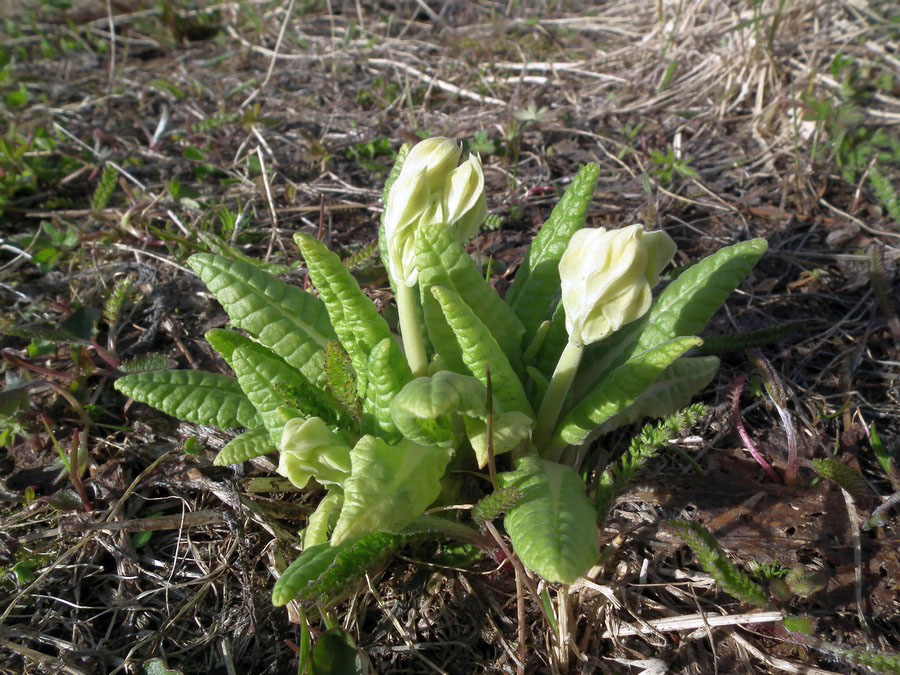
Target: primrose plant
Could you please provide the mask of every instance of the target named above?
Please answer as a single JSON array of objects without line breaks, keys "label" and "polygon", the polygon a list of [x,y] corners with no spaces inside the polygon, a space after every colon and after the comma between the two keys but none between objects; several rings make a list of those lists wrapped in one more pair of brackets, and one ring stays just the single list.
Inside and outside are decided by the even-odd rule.
[{"label": "primrose plant", "polygon": [[347,582],[413,537],[448,536],[471,542],[486,541],[468,524],[425,513],[435,503],[457,503],[462,479],[477,468],[501,469],[483,503],[493,504],[522,564],[548,581],[569,584],[586,572],[598,559],[598,504],[609,505],[609,494],[588,494],[581,476],[597,468],[583,465],[584,449],[599,434],[643,418],[671,415],[712,379],[718,365],[717,358],[690,355],[710,317],[765,252],[766,242],[754,240],[727,247],[681,272],[653,301],[651,291],[677,250],[670,236],[634,225],[614,230],[582,229],[600,170],[595,164],[582,167],[532,243],[505,299],[496,294],[464,247],[486,216],[483,171],[477,155],[460,162],[461,150],[450,138],[432,138],[402,149],[386,184],[379,245],[399,309],[399,339],[335,253],[306,233],[295,237],[317,295],[287,284],[248,263],[210,254],[196,254],[188,262],[228,313],[233,329],[208,331],[205,338],[234,371],[235,377],[185,369],[126,375],[115,384],[122,393],[189,422],[244,431],[220,450],[216,465],[236,464],[269,453],[278,455],[278,471],[301,490],[314,482],[326,490],[301,537],[302,554],[279,576],[272,601],[325,601],[341,591]]}]

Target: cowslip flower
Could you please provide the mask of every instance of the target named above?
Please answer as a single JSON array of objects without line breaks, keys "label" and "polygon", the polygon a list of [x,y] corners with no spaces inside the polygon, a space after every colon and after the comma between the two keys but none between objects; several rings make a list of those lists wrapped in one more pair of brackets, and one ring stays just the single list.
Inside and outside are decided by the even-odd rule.
[{"label": "cowslip flower", "polygon": [[627,324],[643,316],[650,308],[652,288],[658,283],[660,273],[674,255],[677,246],[668,235],[662,232],[645,232],[642,225],[636,224],[617,230],[608,231],[604,228],[579,230],[571,238],[559,262],[562,301],[565,312],[568,341],[559,359],[539,409],[534,437],[537,444],[547,441],[557,420],[578,368],[586,345],[601,340]]},{"label": "cowslip flower", "polygon": [[427,358],[418,317],[415,313],[415,300],[411,290],[418,282],[416,262],[416,235],[423,224],[442,224],[453,228],[459,240],[464,241],[474,236],[487,214],[482,166],[478,155],[472,155],[457,167],[462,148],[449,138],[437,137],[420,142],[410,150],[398,176],[389,191],[383,220],[388,270],[395,286],[404,350],[411,369],[416,376],[424,375],[427,369]]},{"label": "cowslip flower", "polygon": [[625,325],[641,317],[650,308],[652,288],[658,283],[661,271],[671,261],[677,247],[668,235],[661,231],[645,232],[642,225],[636,224],[621,229],[608,231],[603,228],[578,230],[573,236],[559,263],[562,297],[569,340],[577,344],[588,344],[601,340]]},{"label": "cowslip flower", "polygon": [[390,271],[396,282],[414,286],[417,280],[415,264],[415,235],[420,219],[424,216],[431,220],[441,215],[441,201],[434,189],[442,188],[457,164],[462,149],[452,139],[437,137],[420,142],[410,150],[399,175],[390,190],[385,208],[384,223],[384,232],[387,242]]},{"label": "cowslip flower", "polygon": [[295,418],[288,421],[283,427],[277,472],[288,479],[298,488],[304,488],[311,477],[322,484],[341,484],[350,473],[350,447],[336,434],[330,430],[320,418],[312,417],[307,419]]}]

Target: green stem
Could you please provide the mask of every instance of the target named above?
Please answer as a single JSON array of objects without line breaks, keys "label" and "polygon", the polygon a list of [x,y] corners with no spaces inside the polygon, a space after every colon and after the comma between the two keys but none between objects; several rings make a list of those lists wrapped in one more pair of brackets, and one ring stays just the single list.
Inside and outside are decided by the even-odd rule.
[{"label": "green stem", "polygon": [[559,359],[544,396],[538,413],[534,435],[534,442],[540,454],[545,455],[545,445],[549,440],[557,421],[583,355],[584,346],[569,341]]},{"label": "green stem", "polygon": [[404,350],[407,360],[414,377],[421,377],[426,374],[428,363],[421,326],[415,307],[415,298],[413,294],[413,289],[406,285],[403,280],[398,280],[396,288],[396,299],[399,313],[400,327]]}]

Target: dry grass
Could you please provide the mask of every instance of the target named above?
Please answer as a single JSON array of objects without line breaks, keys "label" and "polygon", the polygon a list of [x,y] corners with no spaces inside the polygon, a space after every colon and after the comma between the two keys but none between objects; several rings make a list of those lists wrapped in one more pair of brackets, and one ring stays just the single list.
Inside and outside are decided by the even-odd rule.
[{"label": "dry grass", "polygon": [[[726,394],[736,375],[754,373],[742,351],[728,355],[707,400],[717,412],[694,437],[682,439],[618,505],[604,534],[605,561],[569,598],[573,672],[853,672],[845,663],[784,641],[769,616],[754,614],[717,590],[688,553],[658,528],[663,518],[691,516],[705,521],[737,560],[818,566],[829,579],[827,590],[792,606],[819,618],[819,636],[849,646],[900,651],[896,520],[854,541],[861,522],[893,488],[874,461],[865,430],[873,423],[888,449],[900,444],[899,335],[891,329],[900,228],[874,196],[863,166],[850,183],[842,179],[833,142],[840,116],[810,122],[811,102],[852,103],[850,130],[881,128],[896,138],[900,117],[900,37],[891,1],[622,2],[587,10],[574,3],[402,2],[388,4],[253,1],[221,3],[201,12],[123,2],[80,2],[66,14],[46,8],[21,11],[4,48],[19,52],[11,74],[27,90],[29,104],[3,112],[10,134],[46,129],[60,139],[49,157],[71,157],[83,168],[12,195],[0,219],[3,241],[44,221],[75,231],[79,243],[44,273],[8,244],[0,268],[4,312],[11,324],[56,323],[78,306],[101,307],[117,279],[133,277],[138,294],[106,347],[124,358],[158,351],[184,367],[221,368],[201,336],[226,318],[182,263],[189,253],[210,248],[222,206],[241,216],[229,240],[241,251],[285,266],[285,277],[303,284],[290,236],[298,229],[318,231],[345,253],[373,240],[386,157],[364,155],[384,138],[394,150],[420,132],[493,142],[495,154],[481,143],[491,209],[505,225],[475,239],[475,254],[491,256],[502,288],[561,187],[583,161],[597,161],[603,169],[589,223],[614,227],[638,221],[663,228],[678,241],[682,266],[728,243],[764,235],[771,251],[711,326],[711,334],[743,333],[799,319],[799,330],[764,349],[789,388],[806,457],[833,453],[863,471],[873,495],[856,515],[828,484],[792,496],[763,481],[737,445]],[[292,545],[316,495],[256,494],[248,481],[273,469],[265,459],[237,471],[214,468],[209,462],[224,439],[137,406],[125,411],[107,372],[77,373],[65,348],[29,362],[77,378],[81,403],[100,405],[88,438],[90,514],[75,508],[39,411],[65,449],[81,424],[66,402],[49,391],[35,393],[24,433],[0,457],[0,673],[136,673],[155,656],[188,673],[290,673],[297,667],[286,640],[299,642],[299,628],[268,602],[274,569],[297,554]],[[519,636],[515,578],[489,561],[462,568],[436,561],[434,546],[407,551],[330,613],[354,635],[379,672],[515,672]],[[557,669],[550,629],[536,599],[526,595],[527,673]],[[742,412],[751,434],[777,463],[784,440],[774,413],[758,398]],[[105,162],[120,168],[119,188],[107,208],[90,210],[90,198]],[[885,293],[873,294],[868,262],[875,247],[883,257]],[[376,300],[388,302],[378,269],[359,272]],[[9,570],[19,560],[34,562],[34,578],[17,584]],[[612,454],[628,444],[624,432],[603,441]],[[23,357],[27,339],[8,337],[3,345]],[[652,157],[669,149],[684,174]],[[856,63],[840,73],[831,68],[839,52]],[[181,452],[188,437],[200,438],[199,454]],[[881,167],[897,187],[898,163]],[[152,539],[136,547],[134,534],[153,531]]]}]

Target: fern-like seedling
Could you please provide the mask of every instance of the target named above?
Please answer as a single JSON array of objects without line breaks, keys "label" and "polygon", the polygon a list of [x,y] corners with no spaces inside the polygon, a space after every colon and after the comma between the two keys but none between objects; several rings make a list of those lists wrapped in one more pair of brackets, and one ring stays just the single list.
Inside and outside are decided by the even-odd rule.
[{"label": "fern-like seedling", "polygon": [[115,326],[120,320],[124,310],[133,296],[135,291],[135,281],[133,276],[130,275],[123,278],[118,279],[109,294],[104,304],[103,311],[104,318],[109,326]]},{"label": "fern-like seedling", "polygon": [[834,644],[797,631],[791,630],[794,627],[787,624],[784,626],[790,630],[790,636],[794,641],[807,647],[814,649],[853,666],[884,675],[900,675],[900,654],[893,652],[886,652],[870,651]]},{"label": "fern-like seedling", "polygon": [[119,174],[117,169],[111,164],[107,163],[104,167],[101,177],[92,197],[91,206],[93,210],[102,210],[107,206],[116,188],[116,182]]},{"label": "fern-like seedling", "polygon": [[671,521],[669,525],[680,539],[692,549],[705,572],[710,575],[725,592],[748,604],[763,608],[769,606],[768,595],[750,577],[730,562],[712,534],[699,524],[686,521]]},{"label": "fern-like seedling", "polygon": [[801,326],[801,321],[782,323],[762,329],[745,333],[734,335],[710,336],[704,337],[704,343],[698,349],[698,353],[706,355],[717,355],[737,352],[760,347],[777,342],[783,338],[796,332]]},{"label": "fern-like seedling", "polygon": [[894,189],[889,178],[884,175],[879,169],[877,164],[873,164],[869,170],[868,177],[876,196],[883,205],[894,222],[900,225],[900,197]]},{"label": "fern-like seedling", "polygon": [[810,462],[810,467],[819,475],[832,481],[850,493],[854,500],[858,502],[869,494],[868,488],[862,475],[851,467],[837,460],[831,459],[815,459]]},{"label": "fern-like seedling", "polygon": [[472,511],[472,517],[474,521],[479,527],[483,527],[488,522],[496,519],[519,502],[522,497],[521,491],[513,485],[505,488],[501,488],[480,500],[474,507]]},{"label": "fern-like seedling", "polygon": [[344,266],[351,271],[359,268],[378,253],[378,240],[376,239],[367,244],[343,260]]},{"label": "fern-like seedling", "polygon": [[332,395],[328,392],[323,391],[308,383],[296,383],[292,385],[276,382],[273,386],[273,390],[285,406],[299,411],[305,417],[318,417],[327,423],[336,426],[347,422],[342,409]]},{"label": "fern-like seedling", "polygon": [[325,344],[325,366],[326,388],[335,398],[340,405],[345,417],[355,422],[355,428],[359,429],[362,419],[362,405],[357,395],[357,383],[350,358],[337,341],[332,340]]},{"label": "fern-like seedling", "polygon": [[879,307],[895,339],[900,342],[900,323],[894,302],[895,302],[887,276],[884,261],[884,255],[883,248],[879,245],[874,245],[869,254],[869,279]]},{"label": "fern-like seedling", "polygon": [[694,404],[668,417],[655,425],[646,425],[639,435],[635,437],[618,464],[608,467],[600,477],[595,500],[599,524],[604,522],[615,499],[630,481],[634,479],[650,459],[654,458],[661,447],[693,426],[708,413],[708,408],[702,404]]}]

